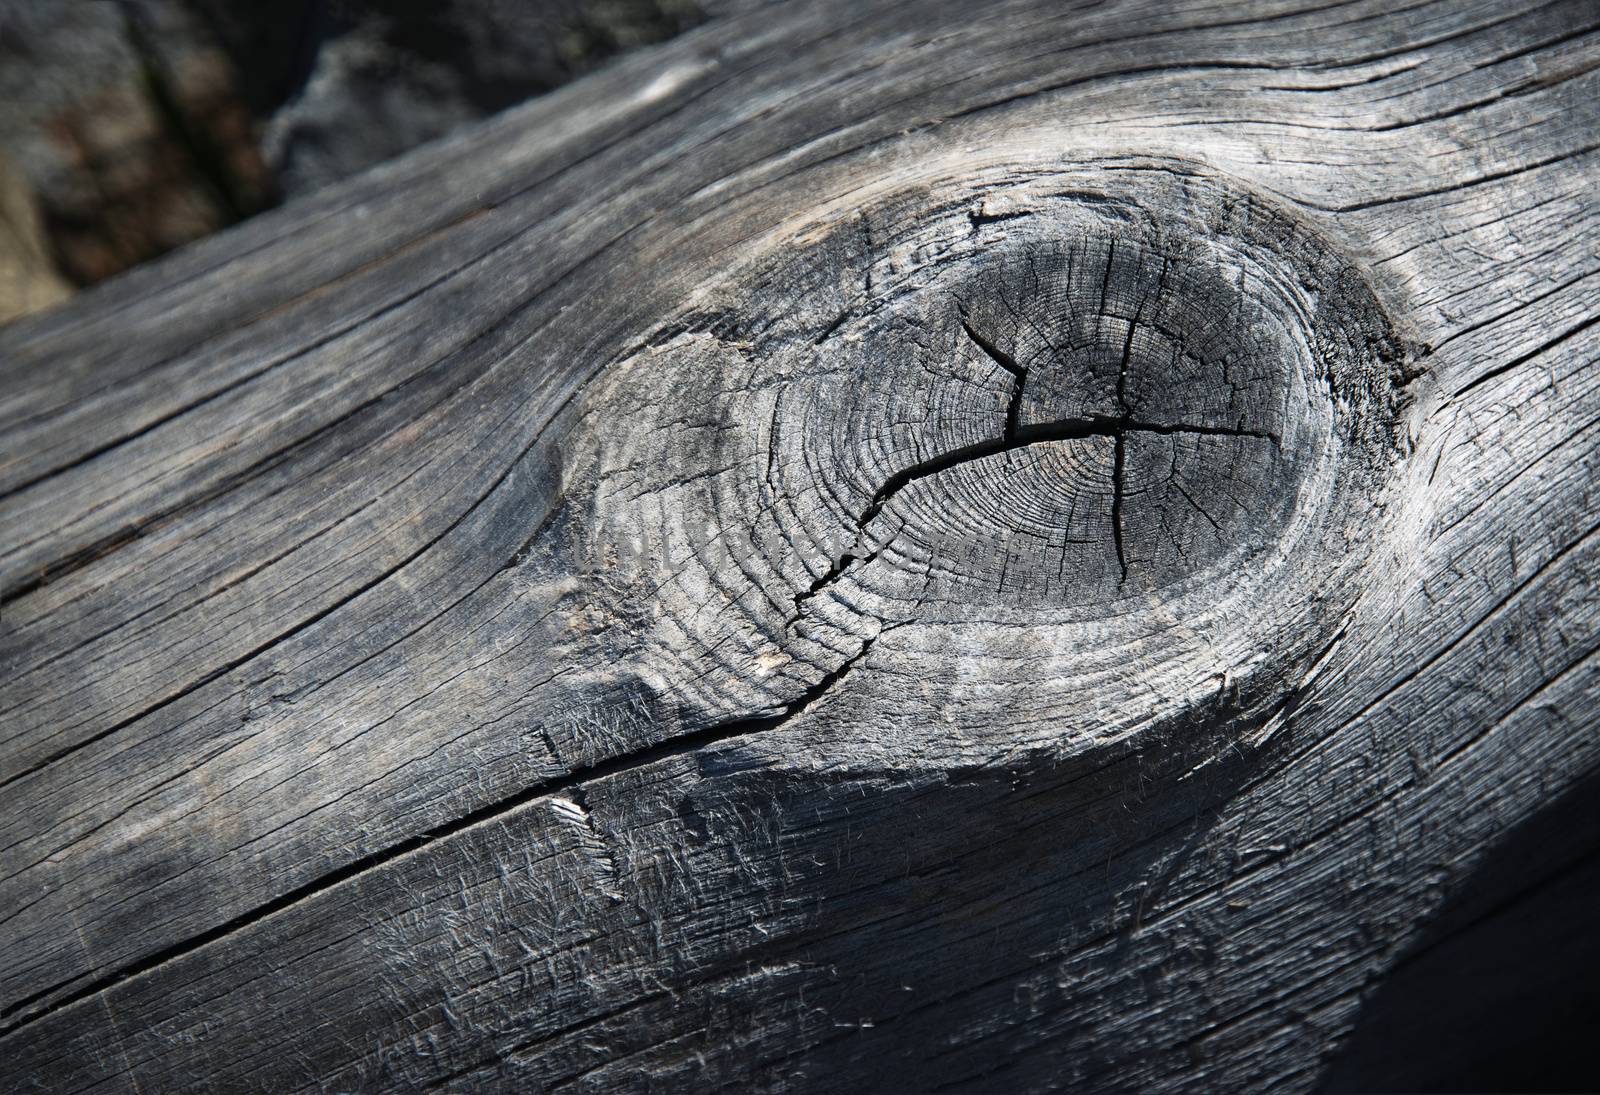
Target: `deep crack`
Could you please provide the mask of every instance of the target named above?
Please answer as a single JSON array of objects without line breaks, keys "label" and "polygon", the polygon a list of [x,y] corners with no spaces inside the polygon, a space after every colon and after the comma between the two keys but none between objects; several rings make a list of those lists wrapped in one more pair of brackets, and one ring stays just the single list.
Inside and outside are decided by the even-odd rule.
[{"label": "deep crack", "polygon": [[[856,521],[856,538],[851,547],[794,600],[797,608],[837,581],[857,559],[860,535],[893,497],[910,484],[973,460],[1004,454],[1038,444],[1101,437],[1111,438],[1114,444],[1113,538],[1126,576],[1126,565],[1122,557],[1122,530],[1120,524],[1120,490],[1125,433],[1133,432],[1243,437],[1278,442],[1277,436],[1268,433],[1236,428],[1146,422],[1121,416],[1091,415],[1052,422],[1018,426],[1013,437],[1004,436],[956,448],[898,471],[881,486]],[[870,562],[887,546],[887,542],[859,561]]]},{"label": "deep crack", "polygon": [[1017,434],[1023,396],[1027,380],[1027,370],[1011,357],[980,334],[967,320],[963,311],[961,318],[961,327],[972,342],[1001,368],[1013,377],[1012,390],[1008,406],[1004,437],[1013,440]]},{"label": "deep crack", "polygon": [[[1134,333],[1143,310],[1142,300],[1129,322],[1118,370],[1116,396],[1119,412],[1118,424],[1114,437],[1113,460],[1113,492],[1111,508],[1111,520],[1113,540],[1121,573],[1120,580],[1126,582],[1129,570],[1125,550],[1122,517],[1122,501],[1124,493],[1125,451],[1125,433],[1131,414],[1126,392],[1127,378]],[[1109,279],[1110,259],[1108,255],[1107,278]]]},{"label": "deep crack", "polygon": [[[1000,455],[1036,444],[1099,437],[1111,438],[1113,445],[1111,533],[1123,583],[1127,580],[1129,569],[1125,548],[1122,509],[1125,482],[1126,434],[1132,432],[1246,437],[1271,441],[1281,449],[1280,438],[1267,432],[1229,427],[1147,422],[1134,418],[1126,391],[1135,334],[1146,303],[1141,301],[1129,322],[1123,344],[1116,385],[1117,415],[1096,414],[1024,426],[1019,422],[1029,371],[980,332],[968,320],[964,306],[958,301],[956,306],[962,330],[973,344],[1013,379],[1002,436],[957,448],[897,471],[882,484],[856,520],[853,544],[804,590],[793,598],[798,614],[791,625],[803,615],[805,603],[836,582],[855,562],[869,563],[888,546],[888,540],[863,559],[858,554],[862,533],[894,496],[910,484],[970,461]],[[1108,284],[1116,247],[1114,240],[1108,254],[1104,290]],[[1164,262],[1160,281],[1164,287],[1168,267]]]}]

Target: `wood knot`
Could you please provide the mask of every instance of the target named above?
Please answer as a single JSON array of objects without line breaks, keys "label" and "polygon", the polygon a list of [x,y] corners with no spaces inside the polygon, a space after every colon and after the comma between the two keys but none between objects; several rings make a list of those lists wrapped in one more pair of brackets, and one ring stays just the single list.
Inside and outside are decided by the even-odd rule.
[{"label": "wood knot", "polygon": [[[767,246],[647,338],[592,402],[588,465],[597,535],[628,564],[609,576],[619,597],[648,600],[657,657],[702,659],[703,703],[778,706],[837,676],[888,628],[898,628],[894,655],[929,702],[994,708],[1020,683],[1063,696],[1093,679],[1121,673],[1117,692],[1151,692],[1182,707],[1219,680],[1281,685],[1333,635],[1352,592],[1393,462],[1403,379],[1400,346],[1368,282],[1308,225],[1242,187],[1187,163],[1141,161],[1001,173],[1005,186],[967,177],[899,194]],[[1149,718],[1113,703],[1092,732]]]}]

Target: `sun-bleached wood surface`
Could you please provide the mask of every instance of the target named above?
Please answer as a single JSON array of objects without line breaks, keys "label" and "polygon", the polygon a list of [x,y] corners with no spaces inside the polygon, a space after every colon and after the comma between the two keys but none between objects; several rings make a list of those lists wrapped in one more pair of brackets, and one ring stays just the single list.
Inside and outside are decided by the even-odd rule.
[{"label": "sun-bleached wood surface", "polygon": [[0,333],[0,1058],[15,1089],[918,1089],[1313,1087],[1394,960],[1499,838],[1595,769],[1600,627],[1600,329],[1600,16],[1590,3],[793,4],[730,16],[297,206],[269,214]]}]

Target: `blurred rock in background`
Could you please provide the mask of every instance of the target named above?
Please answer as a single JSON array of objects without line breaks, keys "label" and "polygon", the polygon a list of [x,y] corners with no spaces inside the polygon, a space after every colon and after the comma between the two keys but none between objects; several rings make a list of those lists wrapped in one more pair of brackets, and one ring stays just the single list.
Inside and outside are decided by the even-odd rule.
[{"label": "blurred rock in background", "polygon": [[[73,285],[84,286],[260,210],[273,200],[272,182],[259,153],[255,125],[236,93],[229,57],[200,34],[195,20],[175,3],[137,4],[0,0],[0,152],[9,160],[13,175],[31,192],[55,271]],[[8,246],[7,267],[17,261]]]},{"label": "blurred rock in background", "polygon": [[749,6],[748,0],[706,4],[683,0],[287,0],[271,4],[242,4],[234,0],[0,0],[0,158],[0,303],[0,322],[48,306],[69,293],[284,201],[306,193],[581,75],[621,52],[666,39],[703,20],[703,11]]},{"label": "blurred rock in background", "polygon": [[48,307],[70,295],[71,287],[58,273],[46,239],[32,189],[4,159],[0,159],[0,325],[22,315]]},{"label": "blurred rock in background", "polygon": [[573,79],[618,53],[671,37],[701,20],[693,0],[298,0],[269,6],[238,4],[235,0],[189,0],[239,66],[247,99],[265,125],[263,148],[285,195],[307,192]]}]

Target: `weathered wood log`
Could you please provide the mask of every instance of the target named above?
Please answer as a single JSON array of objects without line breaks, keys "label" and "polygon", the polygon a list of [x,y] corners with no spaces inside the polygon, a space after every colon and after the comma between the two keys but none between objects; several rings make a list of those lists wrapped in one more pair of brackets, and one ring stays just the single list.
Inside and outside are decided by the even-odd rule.
[{"label": "weathered wood log", "polygon": [[[758,1088],[1314,1087],[1373,987],[1501,836],[1596,770],[1600,282],[1600,30],[1592,4],[1355,3],[1324,5],[787,5],[714,23],[300,205],[272,213],[0,333],[0,562],[4,578],[0,1054],[16,1089]],[[1537,879],[1495,871],[1475,899],[1513,901]]]}]

